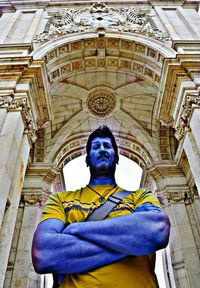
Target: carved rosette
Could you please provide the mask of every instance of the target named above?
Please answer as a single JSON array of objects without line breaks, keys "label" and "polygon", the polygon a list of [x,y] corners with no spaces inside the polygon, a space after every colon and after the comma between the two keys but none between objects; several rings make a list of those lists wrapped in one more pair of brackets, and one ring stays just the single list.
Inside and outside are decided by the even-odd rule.
[{"label": "carved rosette", "polygon": [[34,41],[36,43],[42,43],[50,40],[54,38],[68,34],[78,33],[88,31],[96,31],[109,30],[121,32],[126,32],[137,33],[163,41],[169,41],[169,35],[164,31],[159,30],[154,21],[150,10],[137,8],[115,8],[109,7],[104,3],[97,2],[99,3],[94,3],[91,7],[78,10],[72,9],[68,9],[48,10],[48,17],[49,19],[45,28],[44,32],[41,33],[35,36]]},{"label": "carved rosette", "polygon": [[192,112],[192,107],[196,106],[200,106],[200,94],[198,95],[188,95],[186,101],[185,105],[182,106],[182,112],[179,119],[178,125],[176,130],[175,137],[180,141],[185,135],[187,131],[191,131],[190,130],[189,124]]},{"label": "carved rosette", "polygon": [[28,104],[27,97],[15,97],[13,93],[6,95],[0,95],[0,108],[5,108],[9,111],[21,111],[23,119],[25,124],[25,128],[24,133],[26,133],[27,134],[29,139],[32,143],[36,141],[36,133],[34,128],[32,115],[30,107]]},{"label": "carved rosette", "polygon": [[87,100],[87,103],[89,111],[94,115],[102,118],[108,115],[114,110],[116,102],[115,99],[114,95],[106,91],[97,91],[91,94],[90,94]]}]

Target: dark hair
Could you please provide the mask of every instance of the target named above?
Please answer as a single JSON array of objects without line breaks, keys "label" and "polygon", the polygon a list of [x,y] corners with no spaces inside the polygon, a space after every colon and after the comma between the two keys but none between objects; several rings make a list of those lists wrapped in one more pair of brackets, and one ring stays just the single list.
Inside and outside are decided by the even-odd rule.
[{"label": "dark hair", "polygon": [[103,125],[101,126],[92,132],[89,136],[86,146],[87,156],[89,156],[91,147],[92,140],[97,137],[109,137],[113,146],[115,153],[116,158],[118,159],[118,148],[113,134],[109,128],[105,125]]}]

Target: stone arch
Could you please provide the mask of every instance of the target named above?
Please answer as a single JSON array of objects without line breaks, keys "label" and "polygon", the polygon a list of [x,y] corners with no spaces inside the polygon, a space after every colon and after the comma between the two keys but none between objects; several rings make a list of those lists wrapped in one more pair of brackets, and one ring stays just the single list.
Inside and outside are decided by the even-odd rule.
[{"label": "stone arch", "polygon": [[[1,181],[3,195],[0,205],[3,211],[0,215],[2,220],[5,210],[9,225],[5,221],[1,228],[0,254],[2,275],[6,275],[8,283],[22,283],[23,287],[29,287],[29,280],[34,282],[33,287],[37,286],[33,270],[28,280],[27,263],[30,264],[30,238],[38,217],[37,205],[51,193],[52,185],[63,185],[61,172],[54,159],[69,145],[74,145],[72,138],[79,134],[81,140],[96,126],[103,123],[111,125],[120,145],[121,152],[145,165],[145,173],[143,179],[144,186],[151,187],[150,176],[154,179],[157,185],[157,194],[162,197],[172,224],[172,240],[167,252],[167,258],[172,265],[167,265],[169,287],[183,287],[187,285],[196,288],[199,284],[199,236],[196,228],[199,223],[199,196],[196,190],[200,191],[199,149],[200,145],[198,129],[200,121],[199,107],[200,103],[199,92],[199,41],[200,33],[198,27],[199,16],[196,11],[195,1],[174,1],[172,6],[168,0],[167,6],[163,6],[162,1],[130,1],[139,7],[145,3],[146,7],[152,7],[154,25],[161,27],[167,32],[169,37],[167,41],[153,39],[152,35],[144,36],[143,30],[138,33],[121,31],[116,27],[87,31],[71,32],[41,45],[34,42],[36,31],[44,29],[45,15],[48,8],[57,8],[62,1],[55,5],[54,1],[48,4],[32,1],[32,8],[27,10],[28,1],[14,1],[4,4],[0,19],[4,31],[0,37],[1,72],[0,101],[1,110],[0,125],[4,132],[0,136],[9,135],[9,142],[3,141],[2,158],[8,160],[3,167]],[[95,92],[113,94],[115,107],[103,119],[88,109],[87,98]],[[63,93],[66,88],[68,84],[69,97],[75,86],[81,95],[67,99]],[[96,80],[107,69],[106,78],[115,78],[117,86],[111,81],[104,83]],[[83,151],[79,144],[77,151],[72,149],[69,157],[74,157]],[[68,109],[69,113],[62,118],[64,111],[59,111],[57,103]],[[28,22],[27,28],[21,32],[22,25],[21,20]],[[175,135],[178,141],[176,150],[171,140]],[[16,263],[23,263],[23,270],[12,262],[15,255]],[[90,85],[86,83],[92,74],[96,75]],[[33,150],[32,143],[35,139],[34,131],[37,130],[37,140]],[[115,7],[126,5],[115,1],[111,1]],[[25,179],[20,202],[21,185],[25,174]],[[145,154],[152,161],[147,165],[145,163]],[[22,255],[20,247],[26,247],[26,253]],[[147,111],[140,105],[146,101]],[[11,249],[12,235],[17,235],[14,241]],[[81,8],[88,5],[87,1],[83,2]],[[13,35],[20,30],[20,37]],[[34,153],[33,157],[29,153],[29,148]],[[59,87],[59,95],[54,94]],[[82,54],[86,49],[89,54]],[[18,207],[19,218],[16,217]],[[0,287],[4,280],[0,279]],[[68,155],[63,153],[63,159]],[[186,155],[187,161],[183,162]],[[186,168],[190,165],[190,171]]]},{"label": "stone arch", "polygon": [[[82,75],[89,75],[106,71],[112,75],[120,71],[120,75],[124,74],[124,77],[134,78],[135,86],[138,91],[138,98],[140,95],[138,82],[143,81],[147,81],[147,85],[158,87],[150,91],[150,95],[156,102],[156,96],[159,83],[164,58],[169,57],[175,58],[176,53],[174,50],[161,42],[144,36],[128,33],[106,33],[103,36],[98,33],[83,33],[55,39],[43,44],[32,52],[33,59],[45,59],[47,66],[47,71],[50,84],[55,89],[59,86],[62,95],[65,84],[75,84],[68,79],[75,77],[82,77]],[[97,87],[100,87],[99,94],[106,91],[115,93],[116,87],[109,87],[99,85],[103,83],[96,83],[91,87],[79,90],[84,94],[80,97],[82,107],[72,116],[70,120],[62,123],[61,128],[57,131],[52,139],[51,144],[47,149],[46,161],[50,162],[60,145],[64,145],[65,138],[70,137],[72,132],[70,127],[74,126],[76,121],[81,118],[82,122],[87,116],[84,112],[90,112],[87,106],[87,100],[91,94],[96,92]],[[114,110],[107,118],[114,115],[118,120],[125,119],[124,122],[125,129],[133,134],[135,129],[138,138],[137,141],[145,144],[147,149],[152,152],[152,156],[156,161],[160,157],[156,147],[152,142],[151,136],[149,130],[141,122],[137,123],[137,117],[128,114],[126,104],[123,106],[121,98],[118,94]],[[108,58],[107,63],[102,63],[104,56]],[[84,54],[84,49],[89,50],[89,56]],[[89,113],[91,117],[99,117],[95,114]],[[129,122],[134,123],[134,128],[129,126]],[[153,116],[149,114],[149,119],[151,116],[151,122]],[[112,51],[116,51],[113,57]],[[128,79],[126,85],[131,81]],[[98,122],[102,123],[102,118]],[[113,130],[117,133],[117,128]],[[119,112],[120,105],[121,107],[120,114]],[[101,71],[97,72],[98,68]]]},{"label": "stone arch", "polygon": [[[135,137],[128,137],[127,139],[126,135],[119,137],[114,133],[119,149],[119,154],[120,154],[134,161],[142,168],[146,167],[151,164],[153,163],[152,157],[150,156],[148,151],[139,143],[133,138]],[[59,149],[54,157],[53,161],[56,166],[58,167],[62,167],[67,163],[73,159],[82,155],[86,154],[86,150],[85,147],[88,137],[88,133],[84,135],[76,135],[76,134],[69,138],[65,144]]]}]

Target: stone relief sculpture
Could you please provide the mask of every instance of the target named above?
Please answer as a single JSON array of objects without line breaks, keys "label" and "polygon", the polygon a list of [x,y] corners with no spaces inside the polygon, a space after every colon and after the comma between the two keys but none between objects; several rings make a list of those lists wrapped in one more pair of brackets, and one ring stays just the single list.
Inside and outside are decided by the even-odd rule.
[{"label": "stone relief sculpture", "polygon": [[35,36],[34,41],[36,43],[42,43],[54,38],[68,34],[78,33],[88,31],[100,31],[102,30],[111,31],[138,33],[163,41],[169,40],[169,35],[164,31],[159,30],[154,21],[150,9],[132,8],[120,8],[118,9],[110,7],[103,3],[94,3],[91,7],[79,10],[71,9],[55,10],[51,10],[47,11],[49,19],[45,28],[44,32],[41,33]]}]

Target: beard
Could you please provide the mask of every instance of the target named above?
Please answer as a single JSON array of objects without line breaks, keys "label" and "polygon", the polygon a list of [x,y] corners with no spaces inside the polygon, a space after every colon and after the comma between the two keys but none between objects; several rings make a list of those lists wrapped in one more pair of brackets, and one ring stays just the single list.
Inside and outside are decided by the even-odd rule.
[{"label": "beard", "polygon": [[116,168],[116,164],[114,163],[110,166],[109,166],[105,163],[101,163],[103,164],[98,167],[93,167],[95,166],[90,165],[89,170],[90,168],[90,172],[92,177],[99,176],[114,176]]}]

